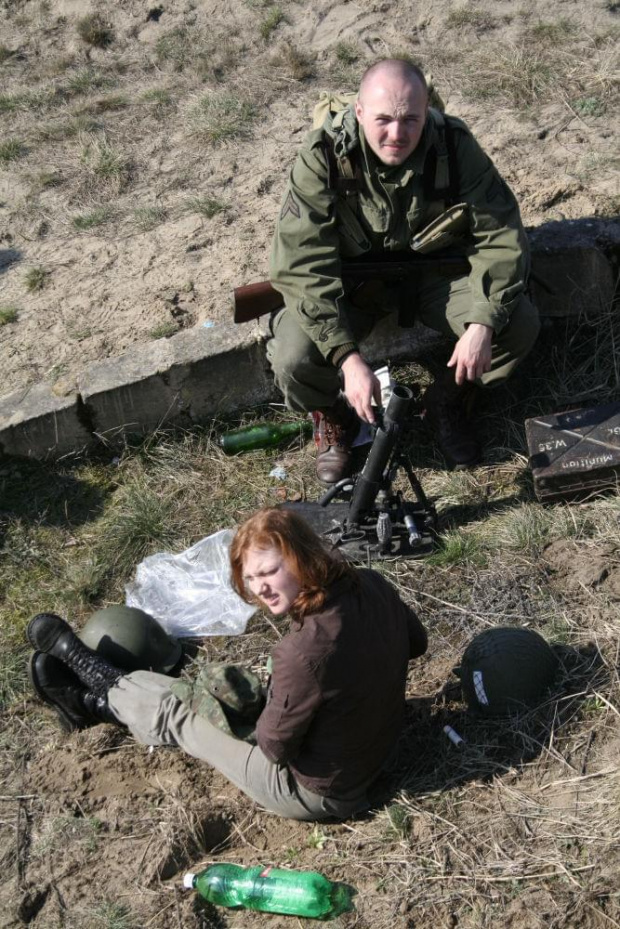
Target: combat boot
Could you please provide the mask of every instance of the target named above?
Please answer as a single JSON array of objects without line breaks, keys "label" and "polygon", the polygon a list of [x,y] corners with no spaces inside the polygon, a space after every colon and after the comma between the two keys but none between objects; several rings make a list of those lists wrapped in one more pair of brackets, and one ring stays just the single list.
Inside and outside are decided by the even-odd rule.
[{"label": "combat boot", "polygon": [[445,374],[435,380],[426,391],[421,400],[421,405],[424,412],[424,419],[434,433],[437,443],[450,466],[457,470],[462,470],[472,467],[480,461],[481,451],[470,415],[477,386],[468,381],[458,386],[455,381],[453,369],[448,369]]},{"label": "combat boot", "polygon": [[333,407],[313,413],[315,428],[315,440],[317,447],[316,470],[318,479],[325,484],[333,484],[348,476],[351,471],[351,456],[352,444],[359,430],[360,421],[356,413],[341,396]]},{"label": "combat boot", "polygon": [[61,728],[67,732],[84,729],[104,722],[120,724],[108,706],[107,698],[88,692],[81,684],[79,679],[58,659],[51,655],[40,652],[34,652],[30,659],[28,666],[29,679],[36,694],[44,703],[54,708],[59,718]]},{"label": "combat boot", "polygon": [[123,673],[81,642],[66,621],[53,613],[40,613],[29,622],[27,629],[27,636],[33,648],[52,656],[62,662],[74,673],[87,690],[96,695],[106,697],[109,689],[117,684]]}]

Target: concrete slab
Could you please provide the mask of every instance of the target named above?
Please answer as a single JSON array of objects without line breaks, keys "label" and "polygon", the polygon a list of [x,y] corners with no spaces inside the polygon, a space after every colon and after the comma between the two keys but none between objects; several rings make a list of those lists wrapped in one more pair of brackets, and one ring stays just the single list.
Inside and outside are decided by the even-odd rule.
[{"label": "concrete slab", "polygon": [[175,353],[167,338],[157,341],[133,347],[123,354],[89,365],[78,378],[78,388],[89,418],[93,435],[110,442],[123,433],[142,433],[154,430],[164,425],[188,425],[190,421],[178,391],[169,387],[167,373]]},{"label": "concrete slab", "polygon": [[617,221],[590,218],[570,221],[554,221],[528,231],[532,252],[532,291],[534,300],[542,316],[553,317],[575,316],[584,313],[591,315],[610,310],[615,295],[620,257],[620,225]]},{"label": "concrete slab", "polygon": [[91,431],[85,423],[79,395],[75,392],[64,396],[55,395],[48,385],[42,384],[16,391],[0,399],[0,455],[23,456],[40,459],[49,456],[57,458],[80,449],[93,441]]},{"label": "concrete slab", "polygon": [[199,423],[214,416],[258,405],[275,397],[276,393],[267,363],[259,326],[255,322],[236,326],[232,322],[226,326],[219,325],[208,329],[200,328],[183,331],[170,339],[172,358],[168,374],[168,384],[178,395],[192,422]]}]

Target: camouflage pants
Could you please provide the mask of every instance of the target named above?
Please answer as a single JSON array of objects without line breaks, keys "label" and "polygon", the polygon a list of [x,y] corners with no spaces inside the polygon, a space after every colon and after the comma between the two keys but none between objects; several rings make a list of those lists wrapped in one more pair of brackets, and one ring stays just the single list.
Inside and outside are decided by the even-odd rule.
[{"label": "camouflage pants", "polygon": [[[357,342],[368,338],[377,322],[391,313],[400,312],[407,318],[407,325],[417,320],[454,341],[464,334],[473,299],[467,277],[453,278],[436,274],[427,274],[414,284],[392,287],[375,282],[378,286],[361,288],[359,300],[355,293],[348,300],[355,306],[347,321]],[[340,372],[326,361],[288,309],[277,311],[271,323],[272,336],[267,343],[267,356],[273,370],[276,384],[283,394],[288,408],[299,412],[324,409],[334,405],[341,387]],[[540,328],[537,310],[523,294],[516,302],[507,325],[493,337],[491,370],[479,378],[482,386],[497,385],[508,378],[534,345]]]}]

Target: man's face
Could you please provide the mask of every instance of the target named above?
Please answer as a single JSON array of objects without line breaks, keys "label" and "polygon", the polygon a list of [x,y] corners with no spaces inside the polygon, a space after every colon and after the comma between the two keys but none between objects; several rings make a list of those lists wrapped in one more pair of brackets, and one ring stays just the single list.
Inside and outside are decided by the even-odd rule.
[{"label": "man's face", "polygon": [[384,75],[378,73],[364,90],[355,107],[358,121],[362,127],[368,144],[380,161],[387,165],[394,166],[402,164],[415,149],[419,143],[424,127],[428,106],[427,93],[419,81]]},{"label": "man's face", "polygon": [[300,583],[278,549],[273,547],[268,549],[247,549],[243,559],[243,576],[246,587],[274,616],[286,615],[301,589]]}]

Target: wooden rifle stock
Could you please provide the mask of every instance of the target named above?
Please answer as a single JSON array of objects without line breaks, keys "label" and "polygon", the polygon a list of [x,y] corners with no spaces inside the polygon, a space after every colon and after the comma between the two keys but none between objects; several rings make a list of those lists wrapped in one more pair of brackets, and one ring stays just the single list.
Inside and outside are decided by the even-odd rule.
[{"label": "wooden rifle stock", "polygon": [[[395,259],[387,256],[380,260],[342,262],[342,279],[357,282],[362,282],[373,279],[395,281],[406,279],[420,269],[432,269],[438,273],[458,276],[469,274],[471,265],[464,256],[454,255],[436,255],[427,257],[415,256]],[[261,281],[235,288],[233,292],[233,317],[235,323],[249,322],[284,306],[284,297],[267,281]]]}]

